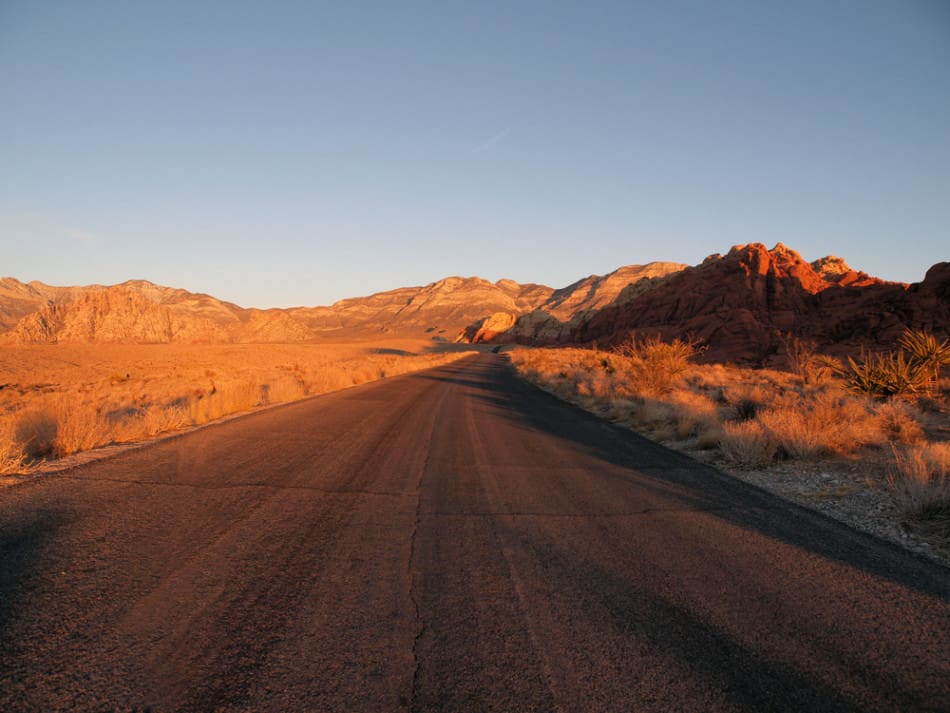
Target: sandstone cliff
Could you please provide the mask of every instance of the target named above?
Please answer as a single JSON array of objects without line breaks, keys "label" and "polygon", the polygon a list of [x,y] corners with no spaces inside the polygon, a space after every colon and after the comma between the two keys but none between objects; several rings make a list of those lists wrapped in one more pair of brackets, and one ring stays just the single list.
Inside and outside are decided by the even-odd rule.
[{"label": "sandstone cliff", "polygon": [[737,245],[725,256],[711,256],[700,265],[671,276],[661,285],[626,302],[611,304],[590,317],[568,335],[566,341],[612,344],[626,339],[633,333],[654,333],[669,338],[690,334],[708,345],[707,359],[763,364],[778,355],[783,332],[814,340],[826,351],[851,351],[860,345],[891,346],[905,327],[924,328],[944,334],[950,327],[950,303],[946,300],[947,270],[939,265],[932,268],[924,282],[914,285],[886,282],[855,271],[838,258],[827,258],[808,264],[797,252],[779,244],[770,251],[762,244]]}]

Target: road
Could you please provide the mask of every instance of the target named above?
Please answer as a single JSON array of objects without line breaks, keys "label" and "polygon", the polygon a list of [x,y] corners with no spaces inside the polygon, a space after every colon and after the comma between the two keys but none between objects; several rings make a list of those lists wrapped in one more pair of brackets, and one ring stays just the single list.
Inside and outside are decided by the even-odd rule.
[{"label": "road", "polygon": [[96,710],[211,711],[479,711],[950,710],[950,571],[766,494],[567,405],[517,379],[502,357],[482,354],[437,369],[369,384],[218,424],[61,473],[0,490],[0,711]]}]

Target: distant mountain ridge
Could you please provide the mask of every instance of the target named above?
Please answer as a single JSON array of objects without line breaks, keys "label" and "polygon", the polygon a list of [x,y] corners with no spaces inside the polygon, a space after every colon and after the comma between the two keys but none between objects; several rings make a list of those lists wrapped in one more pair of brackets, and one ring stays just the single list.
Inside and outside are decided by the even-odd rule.
[{"label": "distant mountain ridge", "polygon": [[599,343],[608,347],[637,334],[658,334],[667,339],[690,334],[706,343],[708,359],[764,364],[778,352],[783,333],[797,334],[830,349],[889,344],[908,326],[945,334],[950,330],[950,263],[937,263],[921,282],[909,285],[884,281],[851,268],[842,258],[830,256],[808,263],[797,252],[779,243],[771,250],[759,243],[734,246],[726,255],[714,254],[696,266],[665,262],[625,266],[605,275],[591,275],[560,289],[508,280],[493,282],[476,277],[450,277],[422,286],[400,288],[323,306],[280,309],[249,309],[206,295],[135,279],[113,286],[59,287],[7,278],[0,279],[0,341],[7,343],[143,343],[296,342],[335,338],[370,338],[381,335],[426,335],[437,341],[543,344]]},{"label": "distant mountain ridge", "polygon": [[19,343],[146,343],[291,342],[314,340],[329,333],[361,336],[394,332],[426,332],[452,342],[463,328],[488,312],[509,311],[522,313],[545,301],[554,290],[548,287],[505,280],[494,283],[475,277],[451,277],[420,287],[401,288],[364,297],[344,299],[328,307],[301,307],[285,309],[248,309],[207,295],[158,285],[139,279],[110,286],[56,287],[37,282],[23,283],[9,277],[0,281],[0,320],[4,341]]}]

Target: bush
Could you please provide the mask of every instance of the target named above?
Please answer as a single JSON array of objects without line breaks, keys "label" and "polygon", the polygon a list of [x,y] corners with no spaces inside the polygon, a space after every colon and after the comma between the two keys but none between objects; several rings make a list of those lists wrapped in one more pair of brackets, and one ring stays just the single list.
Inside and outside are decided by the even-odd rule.
[{"label": "bush", "polygon": [[50,409],[38,409],[29,411],[18,417],[13,432],[13,441],[16,447],[29,459],[38,459],[53,455],[55,451],[58,432],[58,421]]},{"label": "bush", "polygon": [[950,443],[936,443],[893,449],[893,461],[888,480],[904,516],[910,519],[927,522],[931,530],[944,537],[950,539],[950,457]]},{"label": "bush", "polygon": [[900,344],[903,350],[919,363],[921,368],[926,374],[925,390],[931,394],[939,381],[940,371],[943,366],[950,365],[950,341],[938,342],[935,336],[922,331],[907,329],[900,339]]},{"label": "bush", "polygon": [[831,392],[805,394],[763,411],[758,420],[767,431],[771,433],[781,452],[785,457],[793,459],[810,459],[822,456],[851,453],[864,446],[878,443],[881,439],[880,419],[860,400]]},{"label": "bush", "polygon": [[929,379],[929,373],[921,362],[908,357],[904,351],[869,354],[863,352],[858,361],[850,357],[844,373],[846,384],[852,391],[883,398],[917,393],[924,389]]},{"label": "bush", "polygon": [[677,338],[667,344],[658,337],[649,337],[641,340],[635,337],[622,344],[617,352],[625,358],[627,369],[633,379],[643,384],[646,390],[656,393],[665,393],[669,391],[675,379],[684,373],[688,367],[691,359],[702,352],[697,341],[691,338],[684,340]]},{"label": "bush", "polygon": [[737,466],[745,468],[764,468],[772,464],[777,454],[778,444],[771,433],[758,421],[743,421],[739,422],[727,422],[722,425],[723,432],[720,444],[723,455]]},{"label": "bush", "polygon": [[847,385],[854,391],[884,398],[925,392],[932,393],[939,382],[940,370],[943,366],[950,364],[950,341],[938,342],[934,336],[925,332],[907,329],[900,339],[901,350],[869,355],[862,351],[859,361],[849,357],[847,367],[842,369]]}]

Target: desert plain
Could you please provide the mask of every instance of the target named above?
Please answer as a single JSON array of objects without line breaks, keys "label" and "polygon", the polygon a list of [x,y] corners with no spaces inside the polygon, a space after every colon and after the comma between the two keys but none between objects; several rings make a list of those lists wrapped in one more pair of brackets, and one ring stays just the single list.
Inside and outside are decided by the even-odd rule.
[{"label": "desert plain", "polygon": [[472,347],[455,349],[420,338],[396,338],[285,344],[67,344],[5,345],[0,351],[0,467],[7,475],[57,467],[63,457],[103,446],[140,441],[240,413],[442,364],[461,356]]}]

